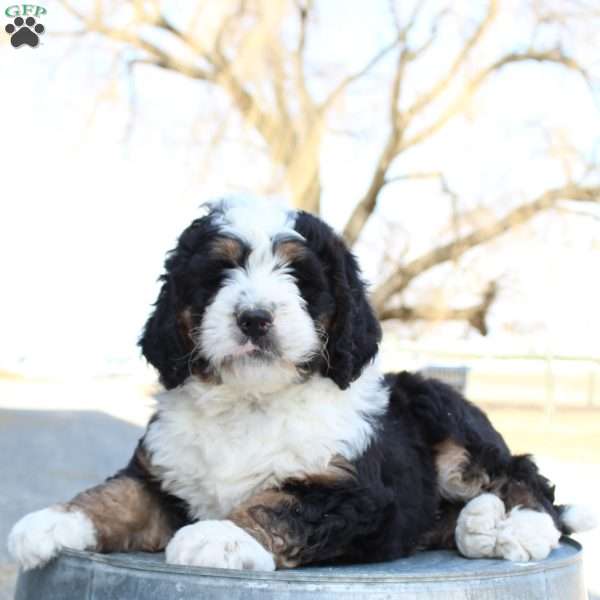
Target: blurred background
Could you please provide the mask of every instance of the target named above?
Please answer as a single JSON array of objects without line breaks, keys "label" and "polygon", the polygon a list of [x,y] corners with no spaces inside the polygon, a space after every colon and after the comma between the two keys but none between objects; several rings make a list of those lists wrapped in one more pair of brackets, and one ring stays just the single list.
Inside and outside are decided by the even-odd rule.
[{"label": "blurred background", "polygon": [[[206,199],[230,193],[250,193],[282,198],[299,208],[317,213],[340,231],[359,257],[375,308],[384,325],[383,360],[387,369],[423,369],[451,380],[488,411],[515,451],[534,453],[564,499],[600,505],[600,12],[596,0],[222,0],[154,0],[38,1],[47,12],[38,18],[45,28],[38,47],[13,47],[5,30],[11,0],[0,5],[1,134],[0,303],[0,474],[0,537],[21,514],[70,495],[123,465],[152,408],[155,375],[142,361],[135,342],[155,298],[164,255]],[[4,549],[0,549],[0,598],[10,598],[14,572]],[[600,535],[581,535],[589,562],[600,560]],[[590,593],[600,595],[600,575],[588,567]]]}]

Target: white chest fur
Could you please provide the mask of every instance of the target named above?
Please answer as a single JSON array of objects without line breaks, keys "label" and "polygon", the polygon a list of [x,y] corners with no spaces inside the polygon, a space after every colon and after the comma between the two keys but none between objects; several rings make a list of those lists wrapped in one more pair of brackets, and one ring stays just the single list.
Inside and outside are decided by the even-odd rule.
[{"label": "white chest fur", "polygon": [[190,380],[182,388],[159,395],[159,418],[150,425],[146,438],[146,447],[151,452],[153,466],[162,479],[164,489],[189,503],[194,519],[222,519],[238,504],[262,489],[276,485],[289,477],[322,472],[336,454],[351,460],[363,452],[372,436],[373,429],[369,416],[378,415],[386,409],[388,399],[377,368],[371,365],[347,390],[341,391],[331,380],[315,376],[305,383],[291,386],[275,394],[260,396],[242,395],[240,391],[223,385],[213,386]]}]

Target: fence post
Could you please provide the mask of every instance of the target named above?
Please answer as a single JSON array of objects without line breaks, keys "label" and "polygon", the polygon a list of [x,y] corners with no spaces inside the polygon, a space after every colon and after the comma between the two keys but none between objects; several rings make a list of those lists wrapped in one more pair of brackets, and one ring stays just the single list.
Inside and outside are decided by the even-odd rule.
[{"label": "fence post", "polygon": [[545,363],[546,361],[546,395],[545,412],[547,420],[551,420],[554,415],[556,409],[555,384],[553,366],[553,358],[552,353],[548,350],[546,354]]}]

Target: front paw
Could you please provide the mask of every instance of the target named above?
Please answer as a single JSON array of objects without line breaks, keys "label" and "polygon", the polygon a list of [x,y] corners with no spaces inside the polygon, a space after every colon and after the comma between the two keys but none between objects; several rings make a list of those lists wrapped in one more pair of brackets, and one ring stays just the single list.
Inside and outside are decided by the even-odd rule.
[{"label": "front paw", "polygon": [[497,554],[503,558],[515,561],[542,560],[548,556],[552,550],[559,546],[560,533],[557,529],[551,517],[546,513],[523,508],[515,508],[510,513],[507,519],[500,524],[496,548]]},{"label": "front paw", "polygon": [[81,511],[68,511],[60,507],[50,507],[26,515],[13,526],[8,538],[8,551],[24,570],[40,567],[56,556],[62,548],[70,548],[78,550],[93,548],[96,543],[96,531],[90,519]]},{"label": "front paw", "polygon": [[505,518],[505,508],[503,502],[495,495],[487,493],[479,496],[468,502],[459,515],[455,532],[455,538],[458,549],[465,557],[474,558],[488,558],[496,556],[496,547],[499,525]]},{"label": "front paw", "polygon": [[201,521],[192,525],[186,526],[178,530],[166,548],[166,562],[174,564],[220,568],[271,571],[275,571],[275,564],[272,554],[265,549],[257,540],[232,522],[227,520],[220,521]]},{"label": "front paw", "polygon": [[506,516],[503,501],[491,494],[484,494],[470,501],[462,510],[459,516],[455,533],[455,537],[458,549],[467,558],[502,558],[514,561],[542,560],[548,556],[553,549],[559,546],[560,533],[556,528],[551,517],[547,513],[519,507],[515,508]]}]

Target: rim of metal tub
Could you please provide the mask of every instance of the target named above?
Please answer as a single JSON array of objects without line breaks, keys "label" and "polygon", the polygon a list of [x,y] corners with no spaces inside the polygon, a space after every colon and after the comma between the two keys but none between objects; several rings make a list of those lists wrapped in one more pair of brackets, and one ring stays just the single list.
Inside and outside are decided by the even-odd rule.
[{"label": "rim of metal tub", "polygon": [[[68,557],[101,563],[122,569],[159,573],[180,574],[186,576],[212,576],[224,579],[313,583],[317,580],[322,583],[392,583],[430,582],[441,581],[460,581],[515,577],[561,569],[581,560],[581,545],[568,538],[562,538],[560,547],[543,561],[515,562],[496,559],[466,559],[451,551],[424,552],[391,562],[362,565],[323,567],[312,567],[266,572],[171,565],[164,562],[164,554],[132,553],[103,554],[65,549],[62,554]],[[436,564],[430,564],[432,554],[440,557],[440,570],[435,570]],[[424,559],[424,570],[419,570],[419,559],[422,555]],[[454,571],[447,569],[454,563],[461,570]]]}]

